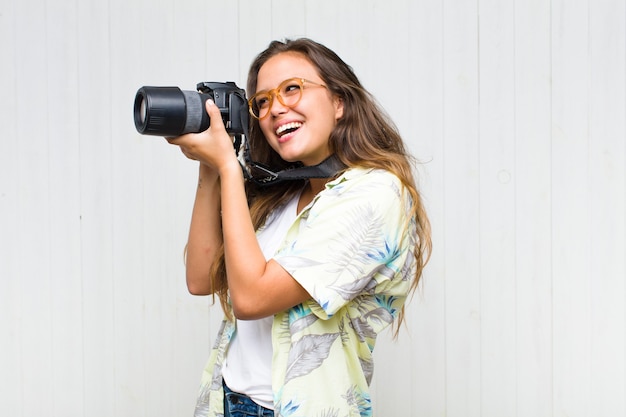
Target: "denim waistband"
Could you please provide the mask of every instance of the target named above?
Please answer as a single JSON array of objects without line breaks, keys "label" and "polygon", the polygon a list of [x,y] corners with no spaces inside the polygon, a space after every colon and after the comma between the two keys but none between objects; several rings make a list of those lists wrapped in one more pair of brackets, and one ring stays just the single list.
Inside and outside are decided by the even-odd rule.
[{"label": "denim waistband", "polygon": [[234,392],[228,388],[225,382],[223,385],[224,391],[224,417],[274,417],[274,413],[273,410],[268,409],[259,405],[246,395]]}]

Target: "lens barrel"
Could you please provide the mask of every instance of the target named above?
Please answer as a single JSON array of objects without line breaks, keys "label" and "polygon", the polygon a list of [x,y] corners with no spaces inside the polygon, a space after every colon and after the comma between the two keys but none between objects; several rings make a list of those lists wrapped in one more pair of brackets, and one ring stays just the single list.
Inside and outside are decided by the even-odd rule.
[{"label": "lens barrel", "polygon": [[134,120],[137,131],[142,134],[169,137],[174,137],[189,133],[196,133],[206,130],[209,126],[209,118],[204,109],[204,103],[212,96],[194,91],[185,91],[175,87],[154,87],[144,86],[137,91],[134,103]]}]

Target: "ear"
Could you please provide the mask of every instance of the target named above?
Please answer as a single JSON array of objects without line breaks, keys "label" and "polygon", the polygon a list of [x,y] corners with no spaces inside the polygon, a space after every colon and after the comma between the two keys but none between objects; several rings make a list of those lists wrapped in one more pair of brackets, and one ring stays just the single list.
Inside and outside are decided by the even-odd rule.
[{"label": "ear", "polygon": [[335,119],[338,120],[342,118],[343,116],[344,106],[344,102],[342,98],[337,96],[334,98],[335,114]]}]

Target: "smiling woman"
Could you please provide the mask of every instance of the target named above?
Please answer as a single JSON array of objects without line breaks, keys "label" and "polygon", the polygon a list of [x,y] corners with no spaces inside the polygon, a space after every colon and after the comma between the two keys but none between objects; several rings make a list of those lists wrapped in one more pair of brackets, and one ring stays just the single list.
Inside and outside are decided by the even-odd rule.
[{"label": "smiling woman", "polygon": [[[246,410],[265,415],[324,415],[371,416],[372,410],[370,390],[373,368],[372,352],[378,333],[394,323],[402,322],[405,298],[417,286],[431,248],[429,223],[413,179],[411,160],[395,127],[362,86],[348,65],[329,49],[307,38],[273,43],[251,65],[247,90],[255,92],[249,100],[251,119],[249,140],[253,159],[274,170],[316,165],[333,155],[342,164],[326,178],[286,181],[264,187],[245,181],[215,104],[206,102],[211,122],[209,130],[169,140],[191,158],[200,161],[200,180],[193,211],[187,251],[187,284],[192,294],[218,294],[226,316],[203,378],[195,416],[243,416]],[[336,381],[332,390],[319,389],[330,380]]]},{"label": "smiling woman", "polygon": [[[321,162],[331,154],[329,147],[329,137],[337,122],[343,116],[343,100],[338,96],[331,93],[321,79],[315,66],[300,53],[286,52],[269,58],[259,70],[257,92],[251,100],[254,108],[258,107],[259,114],[258,123],[266,140],[273,149],[285,161],[294,162],[298,161],[305,165],[315,165]],[[274,94],[279,99],[273,100]],[[269,89],[277,84],[277,88]],[[253,109],[253,114],[258,110]],[[291,126],[298,127],[294,130]]]}]

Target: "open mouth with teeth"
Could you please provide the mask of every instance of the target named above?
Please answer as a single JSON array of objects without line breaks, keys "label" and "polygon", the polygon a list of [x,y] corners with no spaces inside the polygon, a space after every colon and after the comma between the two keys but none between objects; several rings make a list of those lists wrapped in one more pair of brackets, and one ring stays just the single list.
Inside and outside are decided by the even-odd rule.
[{"label": "open mouth with teeth", "polygon": [[293,132],[294,132],[302,126],[302,123],[298,122],[290,122],[292,123],[287,123],[277,128],[275,132],[277,136],[281,137]]}]

